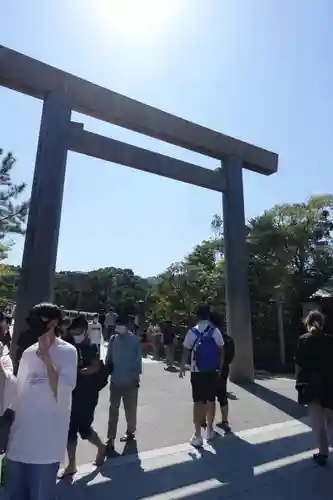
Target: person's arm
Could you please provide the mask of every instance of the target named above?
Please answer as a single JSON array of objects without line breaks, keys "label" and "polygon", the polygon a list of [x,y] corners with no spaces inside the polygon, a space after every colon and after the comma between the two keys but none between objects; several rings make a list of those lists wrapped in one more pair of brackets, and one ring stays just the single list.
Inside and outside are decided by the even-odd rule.
[{"label": "person's arm", "polygon": [[140,341],[137,336],[136,338],[135,336],[135,343],[134,368],[134,376],[138,378],[142,372],[142,358],[141,345]]},{"label": "person's arm", "polygon": [[98,359],[94,359],[89,367],[82,368],[80,371],[80,374],[85,376],[94,374],[98,372],[100,368],[100,362]]},{"label": "person's arm", "polygon": [[48,350],[46,353],[40,353],[39,356],[40,358],[43,362],[45,366],[48,379],[52,392],[56,400],[58,396],[58,387],[59,375],[55,367],[52,359]]},{"label": "person's arm", "polygon": [[220,349],[220,367],[219,371],[221,372],[222,370],[224,358],[224,340],[221,332],[219,329],[215,328],[213,335],[213,337],[217,345]]},{"label": "person's arm", "polygon": [[113,363],[112,353],[113,347],[114,339],[112,336],[110,340],[109,340],[106,357],[105,358],[105,363],[106,367],[107,367]]},{"label": "person's arm", "polygon": [[17,397],[17,379],[13,373],[13,365],[11,359],[9,355],[3,355],[0,359],[0,368],[5,378],[4,393],[1,395],[2,399],[2,410],[4,411],[8,408],[13,404],[14,404]]},{"label": "person's arm", "polygon": [[59,387],[64,388],[70,388],[71,392],[75,388],[77,372],[77,353],[75,348],[65,350],[62,354],[62,362],[59,371],[55,367],[49,351],[40,348],[37,352],[38,357],[42,360],[45,366],[48,379],[52,392],[56,400],[58,400],[59,391]]},{"label": "person's arm", "polygon": [[61,361],[58,374],[57,395],[57,400],[59,400],[63,397],[67,397],[71,394],[74,389],[76,385],[77,378],[78,356],[76,348],[72,346],[66,349],[62,354]]},{"label": "person's arm", "polygon": [[193,331],[189,330],[186,335],[183,344],[183,348],[180,367],[180,372],[179,374],[181,378],[184,375],[185,371],[185,367],[188,361],[189,355],[192,348],[193,348],[194,336]]},{"label": "person's arm", "polygon": [[98,354],[97,348],[94,344],[90,346],[91,352],[91,364],[87,367],[83,368],[80,370],[80,374],[85,376],[92,375],[98,372],[100,368],[100,360]]}]

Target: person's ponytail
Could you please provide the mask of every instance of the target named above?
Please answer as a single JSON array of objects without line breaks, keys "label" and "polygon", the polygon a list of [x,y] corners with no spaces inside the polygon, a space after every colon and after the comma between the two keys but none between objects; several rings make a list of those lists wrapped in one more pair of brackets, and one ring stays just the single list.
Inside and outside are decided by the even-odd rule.
[{"label": "person's ponytail", "polygon": [[324,322],[324,316],[318,311],[311,311],[308,315],[305,321],[305,326],[309,334],[314,335],[318,334],[323,332]]}]

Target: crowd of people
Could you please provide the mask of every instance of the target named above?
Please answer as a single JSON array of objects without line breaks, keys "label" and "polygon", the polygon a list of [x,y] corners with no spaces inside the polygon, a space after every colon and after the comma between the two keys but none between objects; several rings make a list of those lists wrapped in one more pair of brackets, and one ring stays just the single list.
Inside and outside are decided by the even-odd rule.
[{"label": "crowd of people", "polygon": [[[28,328],[19,338],[19,362],[16,376],[5,339],[8,333],[8,322],[4,314],[0,315],[1,354],[0,365],[0,445],[6,453],[5,488],[9,500],[55,500],[57,476],[67,448],[68,462],[61,476],[64,480],[73,477],[77,473],[76,458],[78,438],[86,440],[96,447],[95,465],[99,466],[114,453],[120,405],[124,406],[127,429],[120,441],[129,442],[134,440],[136,434],[138,397],[142,367],[142,345],[151,339],[153,356],[159,359],[161,343],[165,344],[166,368],[173,366],[172,346],[175,338],[174,329],[169,321],[161,328],[153,317],[144,336],[136,329],[135,318],[113,312],[110,318],[95,314],[91,323],[83,313],[71,319],[64,318],[61,308],[53,304],[41,303],[33,308],[27,320]],[[221,410],[221,420],[218,424],[226,433],[230,432],[227,386],[229,371],[235,352],[233,340],[225,332],[223,316],[211,311],[208,305],[198,307],[196,324],[188,329],[183,342],[183,350],[179,368],[179,377],[183,378],[190,362],[194,433],[190,441],[193,447],[202,447],[205,439],[209,441],[215,438],[215,408],[217,400]],[[326,465],[333,426],[333,337],[326,331],[324,317],[317,310],[310,313],[305,323],[307,332],[300,339],[296,355],[297,372],[296,383],[300,403],[308,406],[319,451],[313,458],[320,465]],[[97,434],[93,426],[100,391],[109,384],[110,400],[106,439]],[[4,425],[7,421],[8,437],[4,447]],[[101,345],[106,341],[107,350],[103,361]],[[13,417],[8,427],[8,413]]]}]

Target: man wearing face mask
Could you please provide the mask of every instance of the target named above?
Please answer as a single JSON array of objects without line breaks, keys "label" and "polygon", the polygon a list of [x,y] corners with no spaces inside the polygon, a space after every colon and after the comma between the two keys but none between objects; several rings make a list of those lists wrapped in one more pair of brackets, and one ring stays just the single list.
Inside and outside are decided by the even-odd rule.
[{"label": "man wearing face mask", "polygon": [[98,320],[98,314],[94,314],[93,319],[93,320],[89,325],[89,336],[91,344],[95,345],[98,353],[100,355],[101,350],[102,332],[102,327]]},{"label": "man wearing face mask", "polygon": [[67,331],[66,340],[74,346],[78,354],[78,365],[77,384],[73,392],[73,398],[68,437],[67,451],[68,455],[68,464],[62,475],[64,477],[71,477],[75,475],[77,471],[76,462],[76,453],[78,440],[78,436],[94,445],[97,449],[97,454],[95,460],[95,464],[99,466],[104,462],[105,456],[105,446],[92,426],[96,407],[98,403],[99,389],[97,383],[96,376],[100,368],[100,359],[96,344],[91,343],[88,332],[88,323],[85,315],[78,315],[72,322]]},{"label": "man wearing face mask", "polygon": [[29,317],[30,321],[29,327],[38,340],[23,352],[17,375],[17,398],[12,408],[16,413],[9,437],[5,483],[5,490],[10,500],[54,500],[56,496],[56,481],[59,464],[63,459],[66,447],[70,416],[72,393],[76,383],[77,367],[77,353],[74,347],[56,336],[56,330],[62,318],[61,310],[54,304],[42,303],[33,308]]},{"label": "man wearing face mask", "polygon": [[109,418],[107,436],[107,455],[113,454],[114,448],[114,442],[116,437],[119,414],[119,408],[122,400],[124,407],[127,425],[127,431],[124,436],[120,439],[123,443],[135,439],[137,415],[138,392],[140,379],[140,375],[142,371],[142,360],[140,339],[128,329],[129,319],[127,315],[118,315],[116,322],[116,334],[110,340],[105,364],[111,374]]}]

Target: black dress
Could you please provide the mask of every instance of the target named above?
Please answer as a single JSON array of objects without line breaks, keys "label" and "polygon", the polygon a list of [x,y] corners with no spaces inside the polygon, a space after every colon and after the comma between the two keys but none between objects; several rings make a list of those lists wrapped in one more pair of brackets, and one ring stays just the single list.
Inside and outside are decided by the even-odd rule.
[{"label": "black dress", "polygon": [[333,336],[318,332],[320,333],[306,334],[300,338],[295,360],[299,370],[297,375],[296,386],[298,393],[298,400],[300,404],[318,403],[324,408],[333,409]]}]

